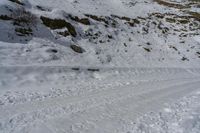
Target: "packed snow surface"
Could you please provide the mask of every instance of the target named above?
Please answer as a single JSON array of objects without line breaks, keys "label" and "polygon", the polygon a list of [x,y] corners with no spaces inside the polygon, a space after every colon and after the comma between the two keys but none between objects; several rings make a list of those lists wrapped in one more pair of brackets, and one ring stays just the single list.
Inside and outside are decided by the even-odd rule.
[{"label": "packed snow surface", "polygon": [[[86,133],[103,132],[107,133],[114,132],[159,132],[174,132],[181,133],[187,131],[189,127],[192,127],[191,133],[195,133],[199,132],[199,104],[200,95],[194,92],[199,92],[200,80],[200,69],[161,68],[118,68],[114,69],[108,68],[103,68],[98,72],[91,72],[84,68],[78,71],[73,71],[69,68],[61,66],[60,67],[48,66],[34,67],[23,66],[14,67],[1,67],[0,72],[1,77],[0,116],[0,128],[2,133],[13,132],[26,133],[59,132],[73,132],[71,133],[79,132]],[[191,92],[195,94],[191,96],[188,96]],[[181,100],[174,104],[174,102],[181,98]],[[166,103],[172,103],[167,106]],[[182,99],[183,96],[187,98]]]}]

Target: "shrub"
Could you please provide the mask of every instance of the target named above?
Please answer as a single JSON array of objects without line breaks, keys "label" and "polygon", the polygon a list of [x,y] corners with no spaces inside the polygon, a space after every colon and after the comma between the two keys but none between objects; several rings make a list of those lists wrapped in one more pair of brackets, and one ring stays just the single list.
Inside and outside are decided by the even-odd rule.
[{"label": "shrub", "polygon": [[88,18],[79,18],[78,16],[74,16],[70,15],[69,16],[72,20],[77,22],[80,23],[84,24],[85,25],[90,25],[90,22]]},{"label": "shrub", "polygon": [[40,18],[43,22],[44,25],[54,30],[57,29],[61,29],[66,27],[71,35],[74,37],[76,37],[77,34],[74,26],[71,24],[62,19],[53,19],[42,16]]},{"label": "shrub", "polygon": [[15,31],[17,34],[17,35],[22,36],[27,36],[32,35],[32,29],[30,28],[16,28]]},{"label": "shrub", "polygon": [[12,13],[10,17],[12,18],[14,22],[13,21],[14,25],[21,26],[35,26],[37,23],[37,17],[30,12],[25,10],[24,8],[19,8],[14,11]]},{"label": "shrub", "polygon": [[21,7],[19,8],[18,8],[12,11],[11,14],[7,15],[0,15],[0,19],[6,21],[10,20],[11,21],[12,21],[14,25],[25,27],[23,26],[35,26],[37,23],[37,17],[30,12],[25,10],[25,8]]}]

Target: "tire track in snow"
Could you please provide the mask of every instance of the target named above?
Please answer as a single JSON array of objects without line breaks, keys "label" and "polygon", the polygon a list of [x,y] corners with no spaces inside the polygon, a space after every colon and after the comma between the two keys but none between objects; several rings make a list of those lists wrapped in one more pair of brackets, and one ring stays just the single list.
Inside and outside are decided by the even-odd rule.
[{"label": "tire track in snow", "polygon": [[[33,102],[32,104],[22,105],[1,110],[0,114],[5,117],[0,119],[3,121],[7,121],[7,124],[4,125],[9,125],[10,120],[11,121],[18,121],[18,122],[14,124],[26,122],[26,124],[30,122],[33,122],[37,120],[46,120],[50,118],[58,117],[62,115],[68,115],[72,114],[93,108],[95,108],[102,105],[109,104],[116,102],[123,99],[127,99],[129,97],[133,97],[144,93],[148,93],[154,91],[159,91],[155,89],[154,89],[147,91],[145,90],[149,87],[150,83],[152,88],[157,86],[156,82],[146,83],[146,88],[140,87],[143,85],[138,85],[138,87],[143,88],[143,91],[136,93],[135,92],[136,90],[131,88],[130,89],[131,85],[124,87],[126,88],[120,89],[120,88],[107,91],[95,94],[91,94],[86,96],[78,97],[66,98],[56,98],[45,101],[47,102],[40,101],[42,102]],[[181,85],[196,81],[193,79],[190,81],[186,80],[184,82],[184,80],[179,83],[175,80],[161,81],[161,84],[163,81],[163,84],[167,85],[171,82],[172,83],[173,81],[175,85],[179,84]],[[17,125],[13,126],[17,128]],[[158,90],[162,89],[161,90],[165,88],[166,86],[163,88]],[[174,85],[170,85],[168,86],[172,86]],[[136,85],[135,87],[132,88],[136,88]],[[151,84],[154,83],[154,85]]]},{"label": "tire track in snow", "polygon": [[[123,99],[119,99],[119,101],[112,103],[107,104],[106,103],[106,107],[101,107],[105,105],[98,106],[97,108],[91,108],[88,110],[81,112],[79,112],[69,116],[53,118],[48,121],[46,124],[57,132],[63,131],[66,132],[77,132],[88,133],[99,132],[110,133],[110,131],[115,132],[119,132],[120,133],[124,130],[123,127],[130,123],[128,122],[131,122],[137,117],[143,114],[148,111],[151,111],[156,110],[161,107],[167,102],[174,100],[175,100],[188,93],[191,93],[192,91],[199,90],[200,81],[195,81],[197,82],[193,82],[176,85],[163,89],[152,91],[134,96],[128,96],[127,98]],[[78,123],[81,128],[76,127]],[[68,123],[66,124],[62,124],[63,122]],[[96,125],[94,126],[92,128],[92,125]]]},{"label": "tire track in snow", "polygon": [[[56,106],[65,105],[78,102],[83,102],[89,100],[98,98],[101,99],[114,95],[122,96],[120,97],[126,96],[129,94],[134,94],[151,91],[158,90],[153,88],[154,87],[156,87],[157,82],[161,82],[167,86],[172,86],[175,84],[181,84],[188,83],[188,79],[193,81],[200,80],[195,77],[196,78],[184,79],[175,79],[177,80],[172,79],[168,80],[161,80],[145,81],[140,82],[137,84],[132,84],[121,86],[120,86],[116,88],[111,87],[109,90],[105,90],[98,92],[93,92],[85,94],[80,96],[64,97],[58,97],[48,98],[42,101],[34,101],[22,104],[17,105],[13,105],[5,106],[1,107],[0,114],[8,113],[4,115],[3,116],[3,117],[8,116],[12,114],[18,114],[21,112],[31,112],[38,109],[43,109]],[[151,89],[148,89],[150,85],[151,85]],[[141,89],[137,89],[137,87],[140,87],[140,88]],[[143,89],[141,86],[145,87]],[[102,96],[103,98],[100,97]],[[123,90],[122,88],[123,86]]]},{"label": "tire track in snow", "polygon": [[[21,67],[20,66],[16,67],[10,67],[6,68],[2,67],[0,74],[6,76],[2,76],[2,80],[4,77],[7,82],[8,80],[10,85],[13,82],[9,80],[14,77],[19,77],[24,80],[23,82],[27,82],[29,84],[28,88],[31,84],[36,84],[39,82],[37,77],[43,77],[43,81],[47,77],[54,77],[54,75],[59,75],[61,76],[57,76],[56,79],[46,81],[42,84],[46,84],[50,85],[46,87],[48,92],[42,92],[38,89],[34,91],[34,87],[30,87],[32,91],[28,92],[26,86],[24,90],[18,91],[21,86],[17,87],[14,92],[12,91],[1,92],[0,101],[0,106],[8,104],[21,104],[32,101],[38,100],[42,100],[53,97],[68,96],[76,96],[93,91],[99,91],[100,89],[105,90],[111,87],[116,87],[123,86],[135,82],[136,84],[139,79],[139,83],[142,80],[146,81],[157,80],[163,80],[167,79],[172,78],[175,74],[177,79],[177,72],[179,75],[182,71],[181,79],[183,76],[183,73],[188,74],[188,73],[185,69],[167,68],[150,69],[148,68],[118,68],[120,69],[112,68],[106,68],[101,70],[103,71],[110,72],[113,74],[107,76],[100,80],[89,79],[85,80],[86,84],[81,81],[84,79],[74,79],[74,82],[70,81],[70,85],[65,85],[64,89],[59,87],[55,81],[59,81],[61,83],[66,84],[66,80],[61,77],[66,76],[65,73],[71,72],[71,68],[67,67],[57,66],[59,67],[50,67],[50,66],[46,68],[41,66],[36,66],[36,68],[29,66],[25,66]],[[36,89],[39,85],[41,89],[44,86],[41,84],[37,84]],[[33,81],[29,81],[30,75]],[[115,73],[115,71],[119,73],[120,71],[120,75]],[[32,75],[37,75],[34,79]],[[87,68],[80,68],[83,69],[87,70]],[[116,70],[113,72],[113,69],[117,69]],[[23,81],[14,81],[17,82],[21,82]],[[7,74],[1,74],[2,72]],[[161,75],[167,75],[164,77]],[[188,75],[184,75],[186,78]],[[52,82],[54,84],[48,84]],[[61,73],[63,74],[65,75],[60,75]],[[49,88],[54,88],[52,89],[47,89]],[[156,74],[156,76],[152,76]],[[3,89],[6,90],[8,89]]]},{"label": "tire track in snow", "polygon": [[[60,97],[62,96],[51,98],[46,98],[41,101],[34,100],[23,104],[15,105],[3,106],[0,110],[0,121],[2,121],[1,125],[6,125],[0,127],[9,127],[6,129],[11,129],[16,128],[20,125],[24,125],[25,127],[29,124],[39,120],[45,121],[49,119],[55,118],[64,115],[70,115],[79,112],[85,111],[109,104],[116,103],[124,99],[128,99],[130,97],[136,97],[141,94],[145,93],[149,93],[152,91],[156,91],[157,83],[163,83],[164,87],[158,89],[165,89],[166,86],[170,87],[176,84],[182,84],[198,80],[197,75],[195,77],[184,69],[153,69],[147,70],[149,69],[140,68],[142,69],[136,69],[124,71],[122,68],[119,75],[116,76],[126,78],[122,81],[119,80],[123,78],[115,78],[120,82],[120,86],[112,85],[115,80],[111,80],[111,84],[106,89],[100,88],[96,91],[87,92],[83,94],[77,96],[67,97]],[[90,83],[98,83],[95,81],[87,84],[85,87],[93,85]],[[115,75],[109,75],[106,79],[115,77]],[[140,84],[135,84],[136,82],[129,82],[133,80],[133,79]],[[131,84],[125,84],[129,83]]]}]

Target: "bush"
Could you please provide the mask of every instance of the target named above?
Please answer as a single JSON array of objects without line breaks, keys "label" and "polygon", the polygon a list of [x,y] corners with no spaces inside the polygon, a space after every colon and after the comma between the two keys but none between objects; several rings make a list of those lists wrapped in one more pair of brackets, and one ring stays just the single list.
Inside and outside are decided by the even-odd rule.
[{"label": "bush", "polygon": [[88,18],[79,18],[78,16],[74,16],[70,15],[69,16],[72,20],[77,22],[80,23],[84,24],[85,25],[90,25],[90,22]]},{"label": "bush", "polygon": [[13,20],[14,25],[21,26],[36,26],[37,22],[37,17],[30,12],[25,10],[24,8],[20,8],[16,9],[16,10],[12,12],[11,16],[10,16]]},{"label": "bush", "polygon": [[25,28],[16,28],[15,31],[17,34],[17,35],[22,36],[27,36],[32,35],[32,29],[28,28],[27,29]]},{"label": "bush", "polygon": [[12,11],[11,14],[7,15],[0,15],[0,20],[8,21],[12,21],[14,25],[25,27],[23,26],[36,26],[37,22],[37,17],[30,12],[25,10],[25,8],[21,7],[19,8],[18,8]]},{"label": "bush", "polygon": [[70,34],[74,37],[76,37],[77,33],[75,27],[71,24],[70,23],[65,21],[66,20],[60,19],[52,19],[47,17],[41,16],[40,18],[45,26],[46,26],[52,29],[53,30],[58,29],[67,28]]}]

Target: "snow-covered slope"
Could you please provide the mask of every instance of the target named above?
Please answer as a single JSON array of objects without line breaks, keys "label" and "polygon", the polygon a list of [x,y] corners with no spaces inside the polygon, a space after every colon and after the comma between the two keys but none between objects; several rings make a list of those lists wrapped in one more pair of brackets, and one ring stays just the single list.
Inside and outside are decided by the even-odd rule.
[{"label": "snow-covered slope", "polygon": [[0,133],[172,133],[199,133],[200,95],[200,19],[199,0],[0,0]]},{"label": "snow-covered slope", "polygon": [[[48,2],[43,0],[23,0],[20,2],[6,0],[2,0],[1,4],[0,35],[0,44],[1,48],[0,61],[0,65],[14,65],[48,64],[86,66],[127,66],[144,66],[148,67],[157,66],[163,66],[176,67],[181,65],[183,67],[198,67],[200,64],[199,58],[200,54],[199,35],[200,31],[198,3],[192,2],[173,3],[169,1],[153,0],[148,1],[142,0],[116,0],[112,1],[108,0],[104,0],[100,1],[96,0],[48,0]],[[76,52],[71,49],[71,45],[75,45]],[[80,47],[83,48],[81,53],[76,53],[80,51]]]}]

